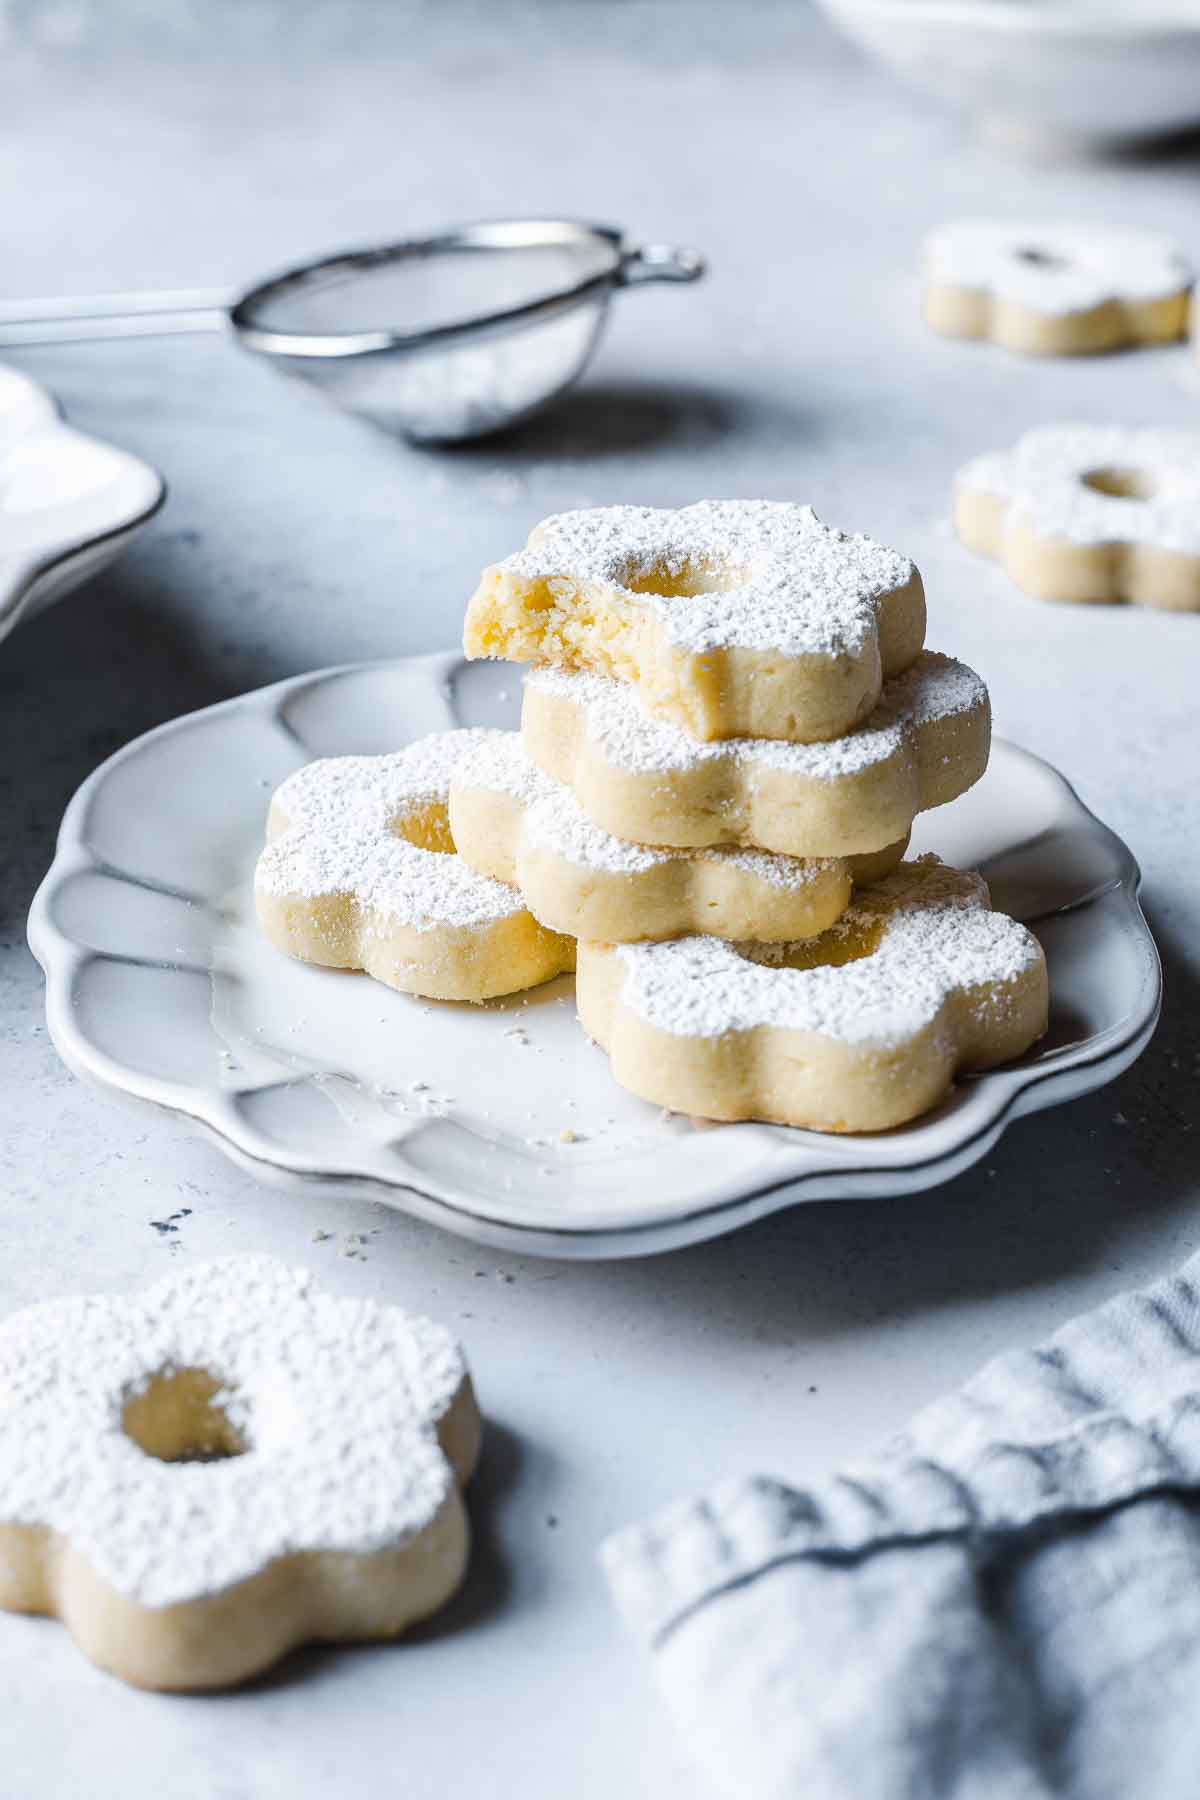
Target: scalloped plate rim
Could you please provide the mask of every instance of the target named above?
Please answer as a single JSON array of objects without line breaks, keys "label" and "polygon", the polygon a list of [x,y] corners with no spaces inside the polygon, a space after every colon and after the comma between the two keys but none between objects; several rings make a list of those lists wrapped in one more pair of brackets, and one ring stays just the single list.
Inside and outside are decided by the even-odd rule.
[{"label": "scalloped plate rim", "polygon": [[790,1144],[780,1128],[749,1123],[723,1129],[766,1134],[761,1181],[721,1175],[711,1189],[664,1211],[575,1218],[560,1225],[506,1218],[456,1184],[407,1165],[394,1181],[372,1170],[336,1166],[316,1154],[285,1150],[236,1114],[228,1092],[198,1083],[176,1082],[130,1069],[90,1043],[79,1027],[70,1001],[74,982],[87,962],[113,958],[72,941],[52,914],[63,881],[89,867],[131,881],[90,852],[82,833],[93,795],[122,763],[216,715],[253,709],[281,721],[284,705],[306,689],[357,674],[395,669],[423,673],[445,693],[449,676],[465,665],[458,651],[337,665],[292,677],[169,720],[122,747],[85,780],[66,808],[53,863],[35,896],[29,919],[29,944],[46,975],[47,1025],[56,1048],[72,1072],[128,1099],[177,1116],[247,1171],[277,1187],[374,1198],[486,1244],[550,1255],[593,1258],[652,1253],[716,1236],[791,1205],[813,1200],[898,1196],[937,1186],[981,1160],[1013,1120],[1102,1086],[1134,1062],[1155,1030],[1161,1006],[1161,965],[1137,897],[1141,873],[1128,847],[1085,806],[1061,772],[1032,753],[998,740],[1008,753],[1048,774],[1075,814],[1114,848],[1121,875],[1097,895],[1074,904],[1074,912],[1116,892],[1144,963],[1139,1006],[1127,1030],[1109,1043],[1112,1031],[1065,1046],[1044,1061],[1023,1062],[968,1078],[973,1097],[987,1103],[956,1112],[944,1146],[915,1160],[864,1158],[867,1145],[898,1147],[915,1134],[908,1128],[874,1137],[804,1135],[803,1143]]}]

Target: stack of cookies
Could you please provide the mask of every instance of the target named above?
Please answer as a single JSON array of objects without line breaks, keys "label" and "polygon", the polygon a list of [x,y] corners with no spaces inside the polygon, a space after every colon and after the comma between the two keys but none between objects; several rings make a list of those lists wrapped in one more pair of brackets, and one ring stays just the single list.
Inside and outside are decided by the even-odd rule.
[{"label": "stack of cookies", "polygon": [[958,1068],[988,1066],[1022,1052],[1045,1029],[1046,981],[1041,947],[1024,928],[991,909],[983,881],[933,860],[903,861],[914,815],[962,795],[985,771],[991,734],[987,688],[967,666],[924,648],[925,602],[919,573],[901,554],[824,526],[807,506],[727,501],[672,511],[620,506],[559,515],[536,529],[525,549],[486,571],[466,613],[466,653],[529,663],[520,730],[446,733],[387,758],[346,758],[299,771],[277,796],[258,881],[259,917],[276,943],[307,959],[363,967],[408,991],[472,999],[513,991],[577,963],[579,1016],[626,1088],[665,1107],[716,1119],[758,1118],[834,1131],[876,1130],[906,1121],[940,1100]]}]

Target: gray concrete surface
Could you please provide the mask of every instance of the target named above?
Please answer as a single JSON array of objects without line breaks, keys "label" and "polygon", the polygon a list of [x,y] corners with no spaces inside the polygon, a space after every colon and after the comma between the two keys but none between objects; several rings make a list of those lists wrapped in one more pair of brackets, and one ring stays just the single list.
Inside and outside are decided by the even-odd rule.
[{"label": "gray concrete surface", "polygon": [[[0,1307],[54,1292],[131,1286],[184,1258],[253,1247],[308,1261],[337,1288],[421,1304],[462,1330],[495,1431],[475,1503],[481,1547],[464,1597],[435,1627],[393,1650],[309,1652],[243,1694],[200,1701],[133,1694],[82,1662],[57,1624],[0,1616],[0,1791],[23,1800],[87,1791],[92,1800],[305,1800],[349,1790],[438,1799],[692,1795],[694,1784],[607,1607],[593,1555],[602,1533],[683,1491],[754,1465],[800,1479],[835,1464],[1000,1346],[1029,1341],[1086,1303],[1167,1267],[1196,1244],[1200,850],[1194,821],[1200,619],[1038,606],[958,548],[945,527],[949,476],[965,457],[1048,419],[1195,422],[1200,382],[1184,350],[1038,366],[928,338],[917,317],[916,246],[926,225],[963,210],[1143,220],[1196,240],[1194,151],[1094,167],[1004,162],[859,62],[802,4],[277,5],[9,4],[0,5],[0,199],[5,294],[239,281],[299,255],[469,216],[548,209],[601,217],[703,246],[713,261],[706,286],[627,296],[586,387],[550,421],[469,451],[420,454],[375,435],[211,340],[27,351],[11,359],[55,388],[72,419],[161,466],[172,498],[146,538],[111,573],[0,645]],[[668,503],[713,494],[810,498],[827,518],[903,546],[923,567],[931,600],[930,642],[975,662],[992,685],[998,728],[1059,764],[1139,854],[1169,984],[1163,1028],[1140,1065],[1108,1092],[1015,1127],[987,1163],[944,1190],[892,1204],[803,1208],[730,1240],[642,1265],[571,1267],[491,1256],[371,1206],[305,1203],[260,1189],[171,1121],[128,1110],[71,1080],[48,1043],[23,920],[68,796],[102,756],[177,713],[311,666],[450,643],[475,574],[548,510],[610,499]],[[377,1227],[366,1262],[310,1235]],[[173,1233],[150,1223],[188,1207]]]}]

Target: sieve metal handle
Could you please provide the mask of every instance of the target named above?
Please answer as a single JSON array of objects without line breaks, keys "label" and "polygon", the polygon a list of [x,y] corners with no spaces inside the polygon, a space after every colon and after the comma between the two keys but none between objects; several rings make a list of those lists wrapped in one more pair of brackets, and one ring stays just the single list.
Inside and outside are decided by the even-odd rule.
[{"label": "sieve metal handle", "polygon": [[61,298],[0,301],[0,346],[25,346],[222,331],[228,323],[228,308],[234,297],[228,290],[201,289],[115,293]]},{"label": "sieve metal handle", "polygon": [[[60,298],[0,301],[0,346],[29,346],[216,332],[225,329],[237,295],[223,288],[110,293]],[[636,286],[658,281],[681,283],[696,281],[706,272],[705,258],[692,248],[652,243],[623,250],[614,277],[618,286]]]}]

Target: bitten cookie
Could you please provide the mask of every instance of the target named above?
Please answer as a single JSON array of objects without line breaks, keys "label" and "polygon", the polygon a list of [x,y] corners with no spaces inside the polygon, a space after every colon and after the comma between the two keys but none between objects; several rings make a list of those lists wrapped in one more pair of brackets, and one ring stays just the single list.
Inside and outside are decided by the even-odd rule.
[{"label": "bitten cookie", "polygon": [[526,549],[487,569],[468,607],[464,638],[466,653],[588,671],[631,684],[648,709],[704,741],[736,735],[804,742],[836,738],[862,720],[877,702],[882,681],[910,665],[924,643],[925,605],[920,577],[908,559],[862,536],[847,536],[822,524],[807,505],[735,501],[700,503],[675,512],[628,505],[555,515],[533,530]]},{"label": "bitten cookie", "polygon": [[947,803],[969,789],[986,769],[990,745],[990,711],[986,686],[968,666],[936,653],[923,652],[907,672],[887,683],[878,707],[858,730],[838,740],[808,746],[739,739],[704,745],[643,709],[631,688],[593,676],[534,669],[525,678],[521,740],[532,759],[549,774],[572,787],[584,812],[599,826],[647,844],[689,847],[734,843],[797,856],[851,856],[874,852],[907,837],[916,813]]},{"label": "bitten cookie", "polygon": [[1188,295],[1194,273],[1189,260],[1169,240],[1148,232],[1068,224],[1031,224],[968,220],[945,225],[928,238],[924,247],[925,319],[934,330],[948,336],[988,340],[1026,354],[1065,355],[1105,351],[1131,344],[1152,344],[1177,340],[1186,330]]},{"label": "bitten cookie", "polygon": [[857,895],[841,921],[817,938],[773,952],[766,946],[735,946],[707,936],[649,945],[580,945],[577,990],[581,1023],[609,1053],[617,1081],[644,1099],[683,1112],[724,1121],[752,1118],[831,1132],[873,1131],[903,1124],[939,1102],[959,1070],[991,1067],[1025,1051],[1046,1029],[1048,998],[1044,955],[1030,931],[991,909],[984,881],[928,858],[903,866],[879,885]]},{"label": "bitten cookie", "polygon": [[193,1690],[247,1680],[303,1641],[388,1639],[440,1608],[460,1584],[470,1539],[458,1485],[469,1479],[479,1451],[480,1421],[462,1351],[445,1328],[392,1307],[322,1295],[307,1274],[256,1256],[182,1269],[134,1298],[82,1297],[38,1303],[0,1323],[0,1606],[59,1616],[90,1659],[140,1687]]},{"label": "bitten cookie", "polygon": [[954,487],[954,524],[967,547],[997,559],[1020,587],[1039,598],[1081,602],[1131,601],[1167,610],[1200,611],[1200,433],[1081,425],[1041,427],[1020,439],[1013,450],[979,456],[960,471]]},{"label": "bitten cookie", "polygon": [[534,986],[574,966],[574,945],[534,920],[515,889],[478,874],[455,854],[446,812],[452,770],[479,735],[467,729],[431,735],[392,755],[327,759],[307,765],[285,780],[272,799],[267,828],[268,842],[255,871],[256,910],[262,930],[275,946],[301,960],[338,968],[361,969],[393,988],[431,998],[477,1001]]},{"label": "bitten cookie", "polygon": [[850,898],[852,881],[878,879],[897,865],[904,853],[903,841],[864,859],[802,859],[734,849],[685,852],[650,848],[618,838],[587,820],[570,790],[543,773],[528,757],[516,732],[484,733],[459,764],[450,789],[449,818],[459,854],[476,870],[517,886],[531,912],[544,924],[577,937],[622,942],[664,938],[699,929],[721,937],[784,941],[820,933],[840,916]]}]

